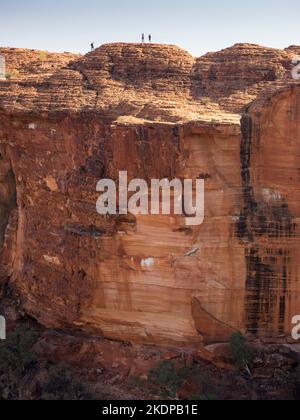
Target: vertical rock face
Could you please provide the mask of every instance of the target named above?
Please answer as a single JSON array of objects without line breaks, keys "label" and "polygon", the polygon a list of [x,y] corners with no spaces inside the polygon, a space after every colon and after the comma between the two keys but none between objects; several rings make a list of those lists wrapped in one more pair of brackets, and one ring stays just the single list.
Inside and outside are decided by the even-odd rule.
[{"label": "vertical rock face", "polygon": [[[287,80],[273,83],[266,76],[270,70],[276,79],[285,76],[291,52],[266,49],[256,46],[242,45],[197,59],[176,47],[117,44],[105,46],[82,58],[52,56],[53,67],[27,73],[25,64],[18,75],[0,83],[0,139],[2,156],[0,161],[1,215],[1,281],[8,281],[18,293],[23,309],[45,326],[82,331],[113,339],[145,343],[194,347],[202,344],[228,340],[233,332],[240,331],[264,338],[290,337],[291,317],[298,312],[298,207],[297,202],[299,171],[297,146],[299,139],[299,86],[289,87]],[[128,171],[128,179],[200,178],[205,180],[205,220],[201,226],[187,227],[183,216],[169,215],[99,216],[96,211],[96,183],[105,177],[117,180],[121,170]],[[240,124],[241,110],[265,87],[270,88],[251,106]],[[239,53],[244,58],[239,68]],[[231,64],[223,67],[227,57]]]},{"label": "vertical rock face", "polygon": [[262,336],[276,337],[290,333],[292,319],[297,313],[299,306],[299,211],[298,207],[299,193],[299,158],[298,147],[300,138],[299,123],[299,87],[294,86],[280,91],[266,100],[260,101],[253,105],[248,116],[244,117],[242,125],[243,131],[242,153],[244,194],[246,207],[240,221],[239,232],[248,242],[246,250],[247,273],[246,290],[246,327],[249,332]]},{"label": "vertical rock face", "polygon": [[0,247],[4,246],[3,245],[5,233],[12,209],[16,208],[16,186],[14,174],[12,168],[11,163],[7,155],[7,151],[5,145],[0,148],[0,207]]},{"label": "vertical rock face", "polygon": [[[13,280],[24,300],[24,308],[45,325],[78,328],[116,339],[141,341],[148,343],[194,345],[203,341],[203,337],[223,340],[231,330],[243,328],[241,319],[235,317],[237,306],[243,304],[244,264],[244,251],[235,235],[235,224],[239,214],[241,191],[239,160],[240,137],[238,127],[180,127],[152,124],[123,127],[88,118],[84,120],[71,119],[49,122],[35,121],[33,131],[26,122],[15,124],[14,134],[23,153],[12,157],[14,167],[18,167],[17,185],[19,216],[16,249],[17,256],[12,269]],[[182,216],[157,216],[153,215],[103,218],[96,214],[95,206],[97,199],[96,182],[103,177],[117,179],[119,170],[127,170],[129,179],[140,178],[150,181],[151,178],[206,177],[206,220],[203,226],[188,229]],[[189,252],[196,248],[197,252],[190,256]],[[33,166],[38,169],[33,173],[29,170]],[[36,152],[27,153],[24,149]]]}]

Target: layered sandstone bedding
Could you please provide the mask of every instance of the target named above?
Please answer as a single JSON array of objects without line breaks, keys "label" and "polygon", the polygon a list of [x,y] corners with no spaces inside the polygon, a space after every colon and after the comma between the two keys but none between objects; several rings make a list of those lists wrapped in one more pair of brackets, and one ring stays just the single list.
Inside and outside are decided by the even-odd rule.
[{"label": "layered sandstone bedding", "polygon": [[[0,54],[6,58],[10,77],[0,82],[0,186],[1,282],[15,289],[21,309],[47,327],[80,331],[113,339],[151,344],[197,347],[207,343],[227,341],[233,332],[240,331],[252,337],[286,341],[291,338],[291,318],[299,312],[299,255],[298,208],[300,156],[298,152],[300,113],[300,85],[291,79],[292,60],[299,47],[278,50],[247,44],[239,44],[217,53],[210,53],[197,59],[175,46],[128,44],[109,44],[83,57],[67,54],[54,54],[20,50],[0,49]],[[96,212],[96,185],[100,178],[118,179],[119,171],[128,171],[129,179],[176,178],[205,179],[205,220],[201,226],[186,227],[184,217],[171,215],[101,216]]]}]

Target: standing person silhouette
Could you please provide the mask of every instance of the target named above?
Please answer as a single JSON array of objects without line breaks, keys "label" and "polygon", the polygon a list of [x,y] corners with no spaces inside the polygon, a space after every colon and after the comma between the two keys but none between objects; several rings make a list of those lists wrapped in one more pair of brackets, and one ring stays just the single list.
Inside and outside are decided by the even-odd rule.
[{"label": "standing person silhouette", "polygon": [[91,43],[91,51],[94,51],[95,47],[94,49],[94,43]]},{"label": "standing person silhouette", "polygon": [[142,43],[146,42],[145,41],[145,35],[143,32],[142,37]]},{"label": "standing person silhouette", "polygon": [[149,34],[149,43],[153,42],[152,41],[152,36],[153,35]]}]

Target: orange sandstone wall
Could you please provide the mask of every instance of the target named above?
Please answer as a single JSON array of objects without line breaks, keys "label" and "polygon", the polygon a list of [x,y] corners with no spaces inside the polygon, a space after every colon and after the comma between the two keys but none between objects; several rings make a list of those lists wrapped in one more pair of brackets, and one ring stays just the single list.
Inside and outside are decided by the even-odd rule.
[{"label": "orange sandstone wall", "polygon": [[[192,345],[227,339],[234,330],[243,329],[244,309],[244,284],[246,275],[244,249],[236,235],[236,226],[243,198],[240,172],[240,132],[238,126],[179,126],[160,124],[121,126],[83,115],[81,117],[58,120],[2,120],[1,138],[12,145],[6,150],[16,178],[17,210],[13,210],[4,248],[3,264],[6,268],[6,275],[12,277],[27,312],[48,327],[80,329],[111,338],[161,344]],[[182,216],[101,217],[96,212],[96,182],[105,176],[117,179],[119,170],[128,170],[129,178],[205,177],[206,192],[205,221],[203,225],[187,229]],[[199,248],[194,256],[186,256],[193,248]]]},{"label": "orange sandstone wall", "polygon": [[241,216],[240,231],[241,237],[248,242],[246,250],[247,273],[246,288],[246,327],[249,332],[262,337],[276,338],[285,336],[290,337],[292,326],[292,318],[299,313],[300,307],[299,282],[299,175],[300,161],[299,150],[300,132],[299,126],[300,116],[300,105],[299,86],[294,86],[280,91],[264,100],[258,101],[251,108],[249,114],[243,118],[243,131],[242,156],[245,209]]}]

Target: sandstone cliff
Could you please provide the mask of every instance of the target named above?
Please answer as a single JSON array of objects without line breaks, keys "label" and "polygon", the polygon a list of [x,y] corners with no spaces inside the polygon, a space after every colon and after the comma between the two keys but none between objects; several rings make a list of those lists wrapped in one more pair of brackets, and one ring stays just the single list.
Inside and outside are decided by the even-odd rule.
[{"label": "sandstone cliff", "polygon": [[[234,331],[241,331],[255,337],[287,340],[290,336],[292,315],[297,314],[299,306],[299,256],[298,207],[299,157],[297,150],[299,138],[299,84],[289,79],[295,47],[284,50],[270,49],[244,43],[197,59],[175,46],[112,44],[106,45],[83,57],[0,49],[0,53],[7,58],[11,78],[0,82],[1,202],[1,279],[17,291],[21,307],[46,327],[77,330],[114,339],[155,344],[197,347],[207,343],[227,340]],[[205,223],[198,227],[187,229],[181,216],[100,217],[95,210],[97,181],[102,177],[117,178],[119,170],[127,170],[130,178],[205,178]]]}]

